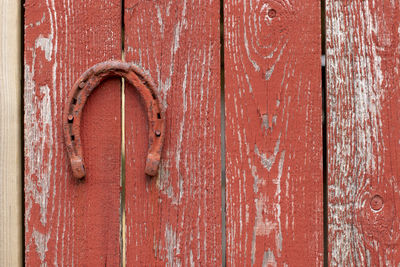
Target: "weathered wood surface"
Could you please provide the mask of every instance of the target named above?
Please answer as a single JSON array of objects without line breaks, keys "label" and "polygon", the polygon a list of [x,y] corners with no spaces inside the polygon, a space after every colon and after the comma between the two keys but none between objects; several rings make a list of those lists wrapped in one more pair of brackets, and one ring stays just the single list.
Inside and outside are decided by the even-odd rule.
[{"label": "weathered wood surface", "polygon": [[21,216],[22,211],[21,204],[21,189],[22,185],[21,176],[22,161],[21,160],[21,108],[20,55],[21,44],[20,35],[20,17],[21,5],[20,1],[12,0],[0,1],[0,34],[1,38],[0,45],[0,266],[22,266],[22,252],[23,254]]},{"label": "weathered wood surface", "polygon": [[120,261],[120,195],[121,116],[120,91],[120,80],[105,81],[90,97],[83,114],[81,130],[87,174],[85,181],[77,182],[72,176],[63,142],[62,115],[67,93],[81,73],[94,64],[109,59],[119,59],[121,55],[121,6],[119,0],[99,1],[26,0],[25,5],[24,91],[25,179],[25,246],[26,266],[48,266],[52,265],[73,266],[118,266]]},{"label": "weathered wood surface", "polygon": [[134,62],[149,72],[159,89],[163,109],[166,115],[166,133],[161,168],[159,176],[151,179],[144,175],[144,165],[148,142],[147,137],[148,128],[143,106],[133,88],[127,88],[126,93],[126,231],[127,242],[126,253],[127,266],[155,265],[176,266],[221,266],[222,253],[221,240],[220,111],[220,80],[219,1],[143,1],[125,0],[125,43],[126,61]]},{"label": "weathered wood surface", "polygon": [[400,150],[399,76],[399,51],[400,2],[385,0],[365,1],[346,1],[326,0],[327,40],[327,53],[328,159],[329,237],[329,261],[332,266],[398,266],[400,262],[400,219],[397,212],[400,203],[399,186],[399,176],[400,166],[397,155]]},{"label": "weathered wood surface", "polygon": [[227,266],[323,266],[323,202],[321,94],[320,39],[320,1],[287,1],[283,0],[261,1],[226,1],[224,8],[226,128],[226,210]]}]

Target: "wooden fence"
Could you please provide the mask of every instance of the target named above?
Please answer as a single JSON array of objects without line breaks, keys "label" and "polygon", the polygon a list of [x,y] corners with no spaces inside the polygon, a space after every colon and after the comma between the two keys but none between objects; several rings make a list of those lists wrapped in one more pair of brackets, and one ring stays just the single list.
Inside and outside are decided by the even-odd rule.
[{"label": "wooden fence", "polygon": [[[66,0],[25,0],[23,9],[20,1],[2,0],[0,4],[0,104],[0,266],[47,266],[51,265],[76,266],[343,266],[396,266],[400,264],[400,218],[396,211],[400,202],[397,154],[400,149],[399,73],[400,53],[400,2],[385,0],[328,0],[324,2],[312,0],[156,1],[115,0],[102,1]],[[157,176],[149,177],[145,173],[149,126],[146,117],[146,109],[134,87],[117,78],[107,80],[94,91],[84,108],[81,129],[86,175],[82,181],[73,178],[64,142],[63,127],[64,106],[73,85],[83,72],[95,64],[107,60],[132,62],[144,70],[154,80],[166,124],[160,169]]]}]

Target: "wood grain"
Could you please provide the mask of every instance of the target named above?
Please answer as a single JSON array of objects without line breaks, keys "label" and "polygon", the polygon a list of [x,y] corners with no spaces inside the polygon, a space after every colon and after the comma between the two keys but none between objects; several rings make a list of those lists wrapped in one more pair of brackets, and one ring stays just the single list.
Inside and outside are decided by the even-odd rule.
[{"label": "wood grain", "polygon": [[21,72],[20,51],[21,47],[20,32],[20,17],[21,5],[20,1],[10,0],[0,1],[0,34],[1,38],[0,45],[0,266],[22,266],[22,234],[23,228],[21,224],[22,206],[21,199],[22,183],[21,132],[21,85],[20,80]]},{"label": "wood grain", "polygon": [[226,214],[227,266],[323,266],[323,195],[322,152],[320,38],[320,1],[290,1],[286,0],[244,1],[225,1],[224,11],[226,131]]},{"label": "wood grain", "polygon": [[84,70],[101,61],[121,58],[121,5],[119,0],[106,1],[62,0],[26,0],[25,5],[24,91],[25,179],[25,248],[26,266],[47,266],[51,265],[74,266],[118,266],[120,261],[120,248],[119,244],[120,230],[120,177],[121,127],[120,80],[113,80],[103,83],[90,97],[84,111],[81,131],[87,174],[85,180],[78,182],[72,176],[63,142],[62,115],[66,96],[75,81]]},{"label": "wood grain", "polygon": [[220,137],[220,55],[219,32],[219,1],[145,1],[125,0],[125,44],[126,60],[137,64],[149,72],[156,84],[161,95],[162,106],[166,116],[166,133],[160,173],[158,177],[152,178],[144,176],[144,167],[146,152],[148,146],[147,135],[148,128],[143,106],[133,88],[127,87],[126,94],[126,225],[127,246],[126,251],[127,266],[190,266],[221,266],[221,214]]},{"label": "wood grain", "polygon": [[326,4],[327,38],[327,95],[328,115],[327,119],[328,141],[329,251],[329,261],[332,266],[398,266],[400,262],[399,240],[400,236],[400,220],[397,212],[400,202],[400,196],[398,192],[400,166],[397,155],[400,148],[399,90],[399,30],[400,2],[385,0],[351,1],[342,1],[328,0]]}]

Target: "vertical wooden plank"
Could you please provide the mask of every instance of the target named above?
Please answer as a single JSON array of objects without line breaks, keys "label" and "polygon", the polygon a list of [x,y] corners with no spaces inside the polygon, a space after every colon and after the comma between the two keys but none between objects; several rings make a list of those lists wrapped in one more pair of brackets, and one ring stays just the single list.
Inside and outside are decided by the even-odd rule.
[{"label": "vertical wooden plank", "polygon": [[21,189],[22,185],[21,178],[21,170],[22,166],[21,155],[21,104],[20,67],[21,69],[20,56],[21,43],[20,36],[20,10],[21,5],[20,1],[10,0],[0,1],[0,98],[0,266],[22,266],[22,243],[21,198]]},{"label": "vertical wooden plank", "polygon": [[219,1],[143,1],[125,0],[125,42],[126,60],[134,62],[147,70],[157,84],[166,118],[166,133],[160,173],[158,177],[148,178],[143,174],[146,152],[148,146],[147,135],[148,129],[144,110],[133,88],[127,88],[126,93],[126,230],[127,243],[126,254],[128,266],[152,265],[181,266],[221,266],[221,203],[220,150],[220,62],[219,25]]},{"label": "vertical wooden plank", "polygon": [[320,1],[289,1],[285,0],[245,1],[225,1],[224,12],[225,56],[226,146],[226,208],[227,266],[321,266],[323,262],[323,198],[322,149],[320,35]]},{"label": "vertical wooden plank", "polygon": [[397,211],[400,204],[399,185],[400,164],[397,162],[400,149],[399,76],[399,55],[400,51],[399,30],[400,2],[384,0],[346,1],[326,0],[327,26],[327,49],[328,161],[329,235],[329,258],[331,266],[398,266],[400,262],[400,220]]},{"label": "vertical wooden plank", "polygon": [[78,182],[72,176],[63,140],[62,122],[63,108],[68,92],[77,78],[89,67],[98,62],[121,57],[121,6],[119,0],[105,1],[61,0],[25,0],[25,34],[24,63],[25,87],[24,91],[25,177],[25,247],[26,265],[33,266],[59,265],[64,266],[118,266],[120,262],[120,252],[119,239],[120,181],[121,127],[120,80],[107,81],[94,92],[86,105],[83,115],[81,130],[87,174],[85,180]]}]

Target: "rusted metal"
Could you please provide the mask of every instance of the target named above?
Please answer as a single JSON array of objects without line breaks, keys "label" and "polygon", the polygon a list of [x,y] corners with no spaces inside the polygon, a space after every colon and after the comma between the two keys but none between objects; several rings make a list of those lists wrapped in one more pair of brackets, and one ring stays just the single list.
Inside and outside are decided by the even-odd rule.
[{"label": "rusted metal", "polygon": [[155,86],[150,77],[143,72],[140,68],[132,64],[118,61],[107,61],[96,65],[87,70],[75,83],[68,97],[64,110],[63,118],[64,138],[71,165],[73,176],[78,179],[84,178],[86,174],[83,159],[83,155],[81,143],[80,130],[81,115],[87,99],[93,90],[104,80],[111,77],[123,77],[137,90],[144,101],[147,111],[149,126],[149,147],[146,162],[145,173],[150,176],[155,176],[158,171],[164,138],[165,122],[163,113],[161,110],[158,95]]}]

